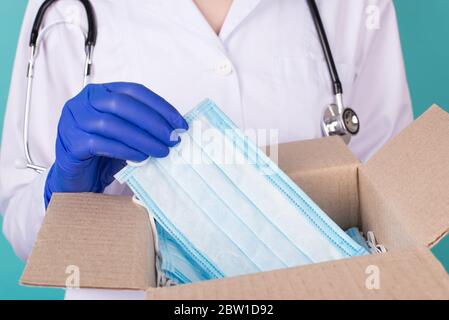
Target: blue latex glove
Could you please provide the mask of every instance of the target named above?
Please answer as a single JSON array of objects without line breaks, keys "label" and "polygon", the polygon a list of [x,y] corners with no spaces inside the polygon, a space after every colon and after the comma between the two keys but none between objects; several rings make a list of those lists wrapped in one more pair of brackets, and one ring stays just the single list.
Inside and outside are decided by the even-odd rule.
[{"label": "blue latex glove", "polygon": [[93,84],[86,86],[80,94],[67,102],[63,109],[59,123],[56,145],[56,160],[49,172],[46,182],[44,197],[46,208],[54,192],[89,192],[102,193],[107,186],[113,182],[113,176],[126,165],[126,160],[137,162],[143,161],[149,157],[166,157],[169,153],[169,148],[174,146],[180,141],[176,134],[177,130],[188,130],[188,124],[175,108],[163,99],[142,85],[131,83],[112,83],[110,84]]}]

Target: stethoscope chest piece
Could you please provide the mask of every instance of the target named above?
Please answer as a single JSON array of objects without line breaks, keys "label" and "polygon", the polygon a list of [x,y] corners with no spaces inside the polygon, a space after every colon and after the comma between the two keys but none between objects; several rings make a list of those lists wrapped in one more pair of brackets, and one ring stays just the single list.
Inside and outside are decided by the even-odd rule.
[{"label": "stethoscope chest piece", "polygon": [[336,104],[330,104],[325,108],[323,116],[322,126],[322,130],[325,136],[341,136],[347,145],[350,143],[352,136],[357,135],[360,129],[360,122],[358,117],[355,111],[349,108],[343,109]]},{"label": "stethoscope chest piece", "polygon": [[360,124],[359,119],[354,110],[345,107],[343,101],[343,89],[329,43],[319,11],[317,4],[315,0],[307,0],[308,5],[311,12],[318,36],[329,71],[335,100],[334,103],[329,105],[325,108],[321,125],[324,136],[341,136],[347,145],[351,140],[352,136],[356,135],[360,129]]}]

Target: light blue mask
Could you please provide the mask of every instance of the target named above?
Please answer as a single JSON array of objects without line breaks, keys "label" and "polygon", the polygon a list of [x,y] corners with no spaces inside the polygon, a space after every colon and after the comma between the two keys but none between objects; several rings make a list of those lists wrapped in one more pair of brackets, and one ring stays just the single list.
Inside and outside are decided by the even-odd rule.
[{"label": "light blue mask", "polygon": [[357,227],[355,227],[348,229],[346,232],[352,239],[363,247],[369,252],[371,251],[371,250],[368,245],[367,241],[362,235],[360,231]]},{"label": "light blue mask", "polygon": [[157,268],[159,277],[158,281],[161,286],[168,285],[170,282],[174,284],[180,284],[193,283],[210,279],[210,275],[198,264],[194,260],[190,259],[188,254],[178,242],[166,231],[162,228],[160,224],[156,223],[156,226],[158,238],[158,264]]},{"label": "light blue mask", "polygon": [[212,101],[206,101],[185,116],[190,126],[189,131],[181,135],[182,142],[172,150],[170,156],[164,159],[149,159],[144,164],[128,166],[115,176],[119,182],[127,183],[157,222],[160,257],[159,270],[176,283],[185,283],[272,270],[368,254],[366,250],[345,233],[290,179],[218,109]]}]

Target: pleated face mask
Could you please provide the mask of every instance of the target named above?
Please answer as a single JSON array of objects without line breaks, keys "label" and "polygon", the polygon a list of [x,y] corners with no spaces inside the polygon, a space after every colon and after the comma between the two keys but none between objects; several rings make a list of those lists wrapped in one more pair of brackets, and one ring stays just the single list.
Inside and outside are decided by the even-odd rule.
[{"label": "pleated face mask", "polygon": [[367,250],[353,240],[342,230],[289,178],[219,110],[213,102],[208,100],[185,116],[190,126],[189,132],[181,134],[181,143],[172,149],[169,157],[162,159],[151,158],[141,164],[128,166],[115,176],[122,184],[126,182],[157,223],[159,243],[159,271],[176,283],[186,283],[266,271],[368,254]]}]

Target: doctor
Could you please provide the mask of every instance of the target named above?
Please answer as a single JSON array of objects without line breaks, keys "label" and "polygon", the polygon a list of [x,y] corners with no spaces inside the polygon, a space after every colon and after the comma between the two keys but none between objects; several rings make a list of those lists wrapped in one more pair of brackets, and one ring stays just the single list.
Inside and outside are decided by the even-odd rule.
[{"label": "doctor", "polygon": [[[33,22],[42,0],[30,0],[23,24],[16,57],[4,127],[0,164],[0,210],[4,215],[4,232],[18,256],[25,260],[29,255],[45,214],[45,209],[53,192],[104,192],[110,194],[130,194],[129,190],[113,181],[112,175],[124,165],[124,160],[142,160],[149,156],[164,157],[175,143],[168,138],[170,130],[188,127],[181,116],[206,97],[212,98],[241,128],[278,130],[280,142],[322,137],[320,125],[324,106],[333,100],[331,83],[315,27],[305,0],[162,0],[92,1],[98,25],[98,36],[90,85],[81,91],[83,65],[85,56],[83,31],[87,30],[86,14],[81,4],[73,0],[58,1],[45,16],[40,34],[32,97],[29,143],[33,160],[49,168],[42,175],[19,167],[24,156],[22,136],[24,107],[26,96],[26,71],[29,52],[28,41]],[[317,1],[345,92],[345,102],[358,113],[362,125],[360,133],[351,141],[350,148],[363,161],[369,159],[372,154],[412,120],[412,112],[393,4],[391,0],[327,0]],[[67,298],[110,298],[141,297],[142,293],[67,290]]]}]

